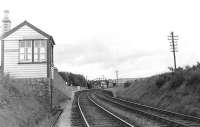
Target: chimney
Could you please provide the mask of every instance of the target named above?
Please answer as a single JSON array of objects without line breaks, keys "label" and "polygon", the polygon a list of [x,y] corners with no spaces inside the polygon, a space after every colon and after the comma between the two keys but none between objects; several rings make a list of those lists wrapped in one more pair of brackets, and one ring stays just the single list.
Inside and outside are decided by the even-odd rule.
[{"label": "chimney", "polygon": [[2,34],[3,34],[9,31],[11,27],[11,22],[8,16],[9,14],[9,10],[5,10],[4,13],[4,17],[2,21],[3,25],[2,26]]}]

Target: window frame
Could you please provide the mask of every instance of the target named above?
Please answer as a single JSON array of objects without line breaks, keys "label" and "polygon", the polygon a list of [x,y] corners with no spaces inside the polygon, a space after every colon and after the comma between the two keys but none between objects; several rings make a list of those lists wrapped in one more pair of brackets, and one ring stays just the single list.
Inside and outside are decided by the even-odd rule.
[{"label": "window frame", "polygon": [[[33,43],[34,47],[33,45],[33,56],[32,57],[34,62],[47,62],[47,41],[43,42],[41,42],[44,40],[39,39],[41,40],[34,40]],[[36,43],[37,41],[39,45],[38,46],[37,48]],[[44,55],[44,59],[42,59],[42,57],[40,56]],[[37,57],[37,61],[35,58],[35,54]],[[43,46],[45,47],[42,46],[42,43],[46,44]],[[42,47],[43,49],[44,48],[44,52],[42,52]],[[36,54],[35,50],[36,48],[37,52]]]},{"label": "window frame", "polygon": [[[23,40],[19,40],[19,44],[18,59],[18,64],[38,64],[47,63],[48,59],[47,54],[48,54],[47,50],[48,46],[48,40],[46,39],[23,39]],[[26,44],[26,41],[31,41],[31,61],[21,61],[20,56],[21,52],[20,51],[21,46],[20,48],[20,42],[21,42],[24,41]],[[45,41],[45,50],[44,48],[45,52],[44,51],[45,60],[44,61],[40,61],[39,59],[39,61],[35,61],[34,59],[34,55],[35,51],[34,53],[35,44],[36,40],[40,40],[40,42],[43,41]],[[24,52],[24,55],[26,55],[26,52]],[[27,46],[23,47],[26,48],[26,47]],[[25,43],[24,45],[26,45]]]}]

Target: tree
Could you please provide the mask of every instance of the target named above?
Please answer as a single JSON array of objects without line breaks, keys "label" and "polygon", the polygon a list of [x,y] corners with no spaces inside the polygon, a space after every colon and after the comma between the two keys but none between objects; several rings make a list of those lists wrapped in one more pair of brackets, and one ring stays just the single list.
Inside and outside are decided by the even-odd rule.
[{"label": "tree", "polygon": [[168,67],[169,71],[173,72],[174,71],[173,67]]},{"label": "tree", "polygon": [[85,77],[82,75],[78,74],[74,74],[70,72],[71,73],[67,72],[59,72],[59,73],[61,76],[65,81],[66,82],[70,85],[76,86],[80,86],[85,87],[87,86]]},{"label": "tree", "polygon": [[105,82],[108,89],[109,86],[109,80],[105,80]]}]

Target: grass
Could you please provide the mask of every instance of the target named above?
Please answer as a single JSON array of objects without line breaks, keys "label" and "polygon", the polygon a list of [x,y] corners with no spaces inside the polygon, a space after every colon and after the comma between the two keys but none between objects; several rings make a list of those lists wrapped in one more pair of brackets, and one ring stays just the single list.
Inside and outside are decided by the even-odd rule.
[{"label": "grass", "polygon": [[200,63],[197,63],[197,64],[191,67],[187,66],[184,68],[178,68],[175,73],[166,73],[158,75],[153,76],[136,82],[132,82],[131,85],[125,88],[117,90],[116,95],[120,97],[125,98],[139,102],[145,104],[173,111],[200,117],[200,106],[199,108],[200,102]]},{"label": "grass", "polygon": [[[48,120],[47,116],[51,116],[49,105],[48,85],[46,79],[13,79],[8,75],[4,76],[0,74],[0,119],[1,127],[38,127],[42,126],[39,124],[43,123],[43,126],[48,125]],[[54,106],[58,106],[60,102],[64,101],[69,98],[66,93],[64,93],[60,90],[65,88],[65,82],[63,85],[62,79],[56,75],[55,78],[56,79],[54,87],[53,86],[54,92],[53,96],[54,102]],[[47,122],[42,122],[45,121]]]},{"label": "grass", "polygon": [[158,88],[160,88],[164,86],[164,85],[166,85],[164,84],[169,82],[171,90],[172,89],[176,89],[181,86],[181,85],[185,83],[188,87],[189,86],[200,84],[200,66],[198,62],[197,65],[195,65],[191,67],[187,66],[184,68],[179,67],[174,73],[168,73],[162,74],[156,77],[159,77],[156,80],[156,84]]},{"label": "grass", "polygon": [[[0,94],[1,92],[0,98],[1,102],[0,115],[1,127],[4,127],[3,125],[5,125],[5,127],[11,127],[15,126],[16,127],[33,127],[38,125],[39,123],[49,112],[48,108],[44,107],[47,105],[43,105],[49,100],[42,99],[44,100],[39,101],[38,97],[34,93],[35,91],[30,92],[30,90],[21,90],[22,86],[26,85],[30,85],[29,84],[25,84],[25,81],[19,80],[15,80],[9,77],[9,75],[5,75],[7,76],[1,76],[0,78],[0,82],[2,87],[0,87]],[[11,122],[7,122],[7,120],[9,121]]]}]

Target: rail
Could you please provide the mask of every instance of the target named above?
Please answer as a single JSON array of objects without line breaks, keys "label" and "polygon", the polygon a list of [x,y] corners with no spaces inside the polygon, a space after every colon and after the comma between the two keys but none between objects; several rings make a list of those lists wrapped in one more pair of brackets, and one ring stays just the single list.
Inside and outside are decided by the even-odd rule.
[{"label": "rail", "polygon": [[86,126],[86,127],[90,127],[89,123],[88,123],[86,118],[84,114],[80,105],[80,97],[81,93],[78,98],[78,106],[82,117]]},{"label": "rail", "polygon": [[90,98],[88,94],[88,96],[89,100],[94,103],[97,107],[101,108],[101,109],[109,114],[117,119],[125,124],[130,127],[135,127],[135,126],[124,120],[119,117],[108,110],[98,104],[92,99],[91,100],[91,96]]},{"label": "rail", "polygon": [[[94,94],[98,97],[107,101],[109,101],[115,104],[131,110],[136,111],[136,112],[149,117],[152,118],[162,121],[165,121],[163,122],[171,125],[179,126],[190,127],[191,125],[196,126],[200,126],[200,124],[192,125],[194,124],[188,125],[178,122],[175,120],[166,119],[166,118],[159,115],[150,113],[148,111],[142,110],[145,109],[152,110],[153,108],[153,112],[155,110],[160,113],[165,113],[165,115],[168,115],[169,113],[169,112],[168,112],[164,110],[164,111],[160,109],[154,108],[149,106],[143,105],[139,105],[142,106],[138,109],[133,106],[121,103],[124,102],[131,104],[136,104],[133,102],[127,101],[122,99],[111,97],[105,96],[105,95],[103,96],[98,94]],[[189,116],[185,117],[182,116],[186,116],[187,115],[184,115],[179,117],[182,118],[182,117],[184,118],[182,119],[187,121],[187,117],[188,117],[190,118],[188,120],[194,120],[196,122],[195,120],[199,120],[197,119],[192,119],[193,117],[189,117]],[[120,100],[120,102],[116,102],[115,100]],[[179,118],[178,117],[177,112],[175,117]],[[114,100],[111,100],[112,98]],[[172,116],[172,114],[170,114],[170,115]],[[110,97],[111,99],[109,99]],[[170,112],[171,113],[173,112]]]}]

